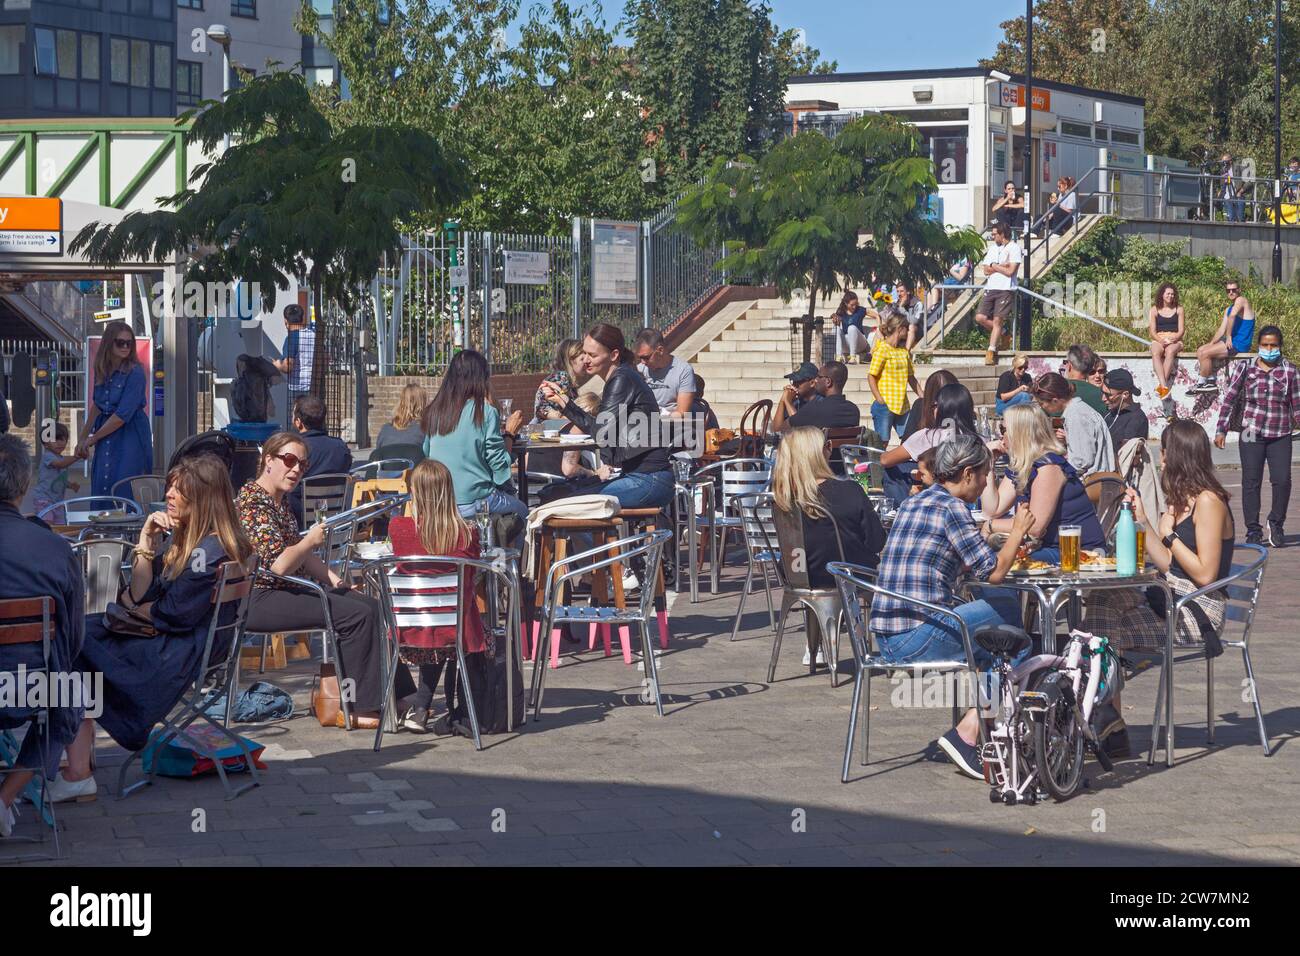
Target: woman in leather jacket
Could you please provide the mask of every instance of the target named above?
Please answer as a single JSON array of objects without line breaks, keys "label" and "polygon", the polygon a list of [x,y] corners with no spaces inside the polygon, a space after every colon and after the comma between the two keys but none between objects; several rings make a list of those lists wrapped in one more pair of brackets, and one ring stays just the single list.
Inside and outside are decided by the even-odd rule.
[{"label": "woman in leather jacket", "polygon": [[551,382],[541,383],[549,399],[562,406],[563,414],[584,432],[596,438],[601,464],[594,477],[571,482],[568,494],[605,494],[615,496],[624,508],[662,507],[671,501],[674,484],[669,462],[670,442],[666,442],[660,422],[660,408],[641,375],[636,370],[634,357],[620,329],[603,322],[591,328],[584,339],[582,358],[588,373],[601,376],[606,382],[597,414],[590,416]]}]

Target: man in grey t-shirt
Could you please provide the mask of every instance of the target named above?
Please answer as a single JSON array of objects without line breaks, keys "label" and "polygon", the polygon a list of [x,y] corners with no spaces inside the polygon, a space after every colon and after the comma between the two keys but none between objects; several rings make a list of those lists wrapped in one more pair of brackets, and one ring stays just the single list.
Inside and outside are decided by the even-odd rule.
[{"label": "man in grey t-shirt", "polygon": [[696,390],[694,373],[690,365],[667,351],[662,333],[655,329],[645,328],[636,336],[634,347],[639,371],[645,379],[664,415],[684,416],[689,413],[693,403]]}]

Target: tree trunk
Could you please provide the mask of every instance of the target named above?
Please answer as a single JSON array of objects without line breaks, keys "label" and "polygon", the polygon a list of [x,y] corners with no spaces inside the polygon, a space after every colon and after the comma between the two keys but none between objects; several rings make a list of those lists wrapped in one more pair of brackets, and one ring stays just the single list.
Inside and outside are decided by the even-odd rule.
[{"label": "tree trunk", "polygon": [[809,310],[802,323],[802,362],[810,362],[811,358],[817,296],[815,287],[810,287],[809,294]]},{"label": "tree trunk", "polygon": [[[310,393],[326,402],[326,377],[329,365],[329,349],[332,344],[332,330],[326,320],[323,305],[322,279],[314,267],[311,278],[312,296],[312,303],[315,314],[316,345],[313,357]],[[327,407],[327,416],[333,411]]]}]

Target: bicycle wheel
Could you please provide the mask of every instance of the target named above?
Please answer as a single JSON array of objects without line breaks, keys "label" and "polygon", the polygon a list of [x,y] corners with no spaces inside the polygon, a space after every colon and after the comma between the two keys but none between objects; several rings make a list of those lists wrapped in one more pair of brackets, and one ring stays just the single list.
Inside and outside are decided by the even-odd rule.
[{"label": "bicycle wheel", "polygon": [[1054,705],[1034,723],[1034,752],[1039,778],[1046,790],[1058,801],[1068,799],[1079,788],[1084,760],[1084,735],[1078,721],[1075,709],[1063,699],[1058,699]]}]

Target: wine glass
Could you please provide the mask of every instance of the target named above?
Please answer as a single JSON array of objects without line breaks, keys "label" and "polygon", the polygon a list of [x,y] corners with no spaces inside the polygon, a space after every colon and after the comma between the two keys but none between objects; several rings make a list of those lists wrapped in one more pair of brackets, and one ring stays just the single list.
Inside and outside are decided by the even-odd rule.
[{"label": "wine glass", "polygon": [[513,402],[512,398],[501,398],[498,403],[500,407],[501,417],[503,422],[508,419],[511,413]]}]

